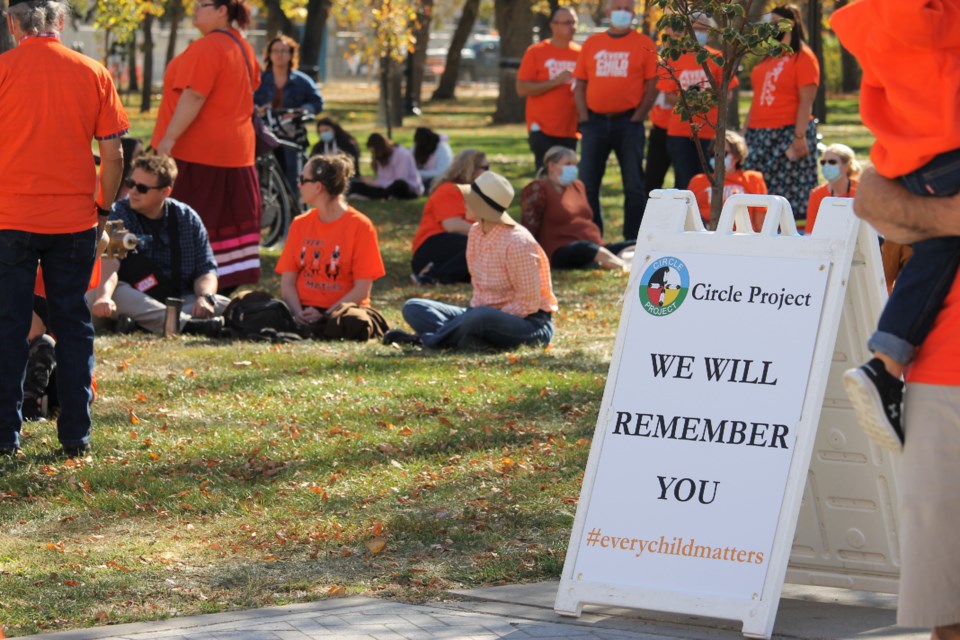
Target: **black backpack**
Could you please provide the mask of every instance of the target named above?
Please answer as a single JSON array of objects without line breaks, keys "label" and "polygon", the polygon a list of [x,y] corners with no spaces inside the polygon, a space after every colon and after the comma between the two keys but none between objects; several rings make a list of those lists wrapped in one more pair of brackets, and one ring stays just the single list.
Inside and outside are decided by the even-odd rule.
[{"label": "black backpack", "polygon": [[257,290],[242,292],[232,299],[223,313],[226,328],[234,338],[287,342],[301,339],[290,308],[284,301],[273,297],[266,291]]}]

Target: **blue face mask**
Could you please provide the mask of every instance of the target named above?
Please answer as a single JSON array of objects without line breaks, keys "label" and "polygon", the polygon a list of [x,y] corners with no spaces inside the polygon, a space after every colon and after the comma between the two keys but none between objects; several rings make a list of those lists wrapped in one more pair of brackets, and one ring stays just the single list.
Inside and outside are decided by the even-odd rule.
[{"label": "blue face mask", "polygon": [[319,135],[320,140],[325,143],[328,143],[333,141],[335,137],[335,133],[332,131],[326,130],[320,132]]},{"label": "blue face mask", "polygon": [[705,31],[695,31],[695,36],[697,41],[700,46],[705,46],[707,42],[709,33]]},{"label": "blue face mask", "polygon": [[618,29],[628,28],[631,24],[633,17],[631,12],[623,10],[615,10],[611,12],[610,21],[611,26]]},{"label": "blue face mask", "polygon": [[561,185],[569,185],[578,178],[578,167],[575,165],[563,165],[558,179]]},{"label": "blue face mask", "polygon": [[[725,165],[725,170],[728,172],[732,171],[735,167],[733,159],[730,154],[726,154],[724,163]],[[715,170],[715,159],[710,156],[709,161],[710,168]]]},{"label": "blue face mask", "polygon": [[839,165],[835,164],[824,164],[821,169],[822,175],[829,183],[839,178],[841,172]]}]

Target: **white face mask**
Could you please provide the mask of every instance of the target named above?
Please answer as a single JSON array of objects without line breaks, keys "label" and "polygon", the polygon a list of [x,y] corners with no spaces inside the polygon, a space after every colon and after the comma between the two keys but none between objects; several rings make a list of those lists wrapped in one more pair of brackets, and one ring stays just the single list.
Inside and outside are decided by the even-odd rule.
[{"label": "white face mask", "polygon": [[695,36],[697,41],[700,46],[705,46],[707,42],[709,34],[705,31],[695,31]]},{"label": "white face mask", "polygon": [[610,21],[611,26],[618,29],[628,28],[631,24],[633,17],[631,12],[623,10],[615,10],[611,12]]}]

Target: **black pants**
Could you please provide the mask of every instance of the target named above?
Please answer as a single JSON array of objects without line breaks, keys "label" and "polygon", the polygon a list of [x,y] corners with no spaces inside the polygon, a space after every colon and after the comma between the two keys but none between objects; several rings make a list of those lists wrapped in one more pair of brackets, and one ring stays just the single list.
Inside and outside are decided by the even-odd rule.
[{"label": "black pants", "polygon": [[[556,269],[577,269],[587,267],[593,264],[600,248],[597,244],[587,241],[576,241],[555,250],[551,258],[551,266]],[[636,245],[636,239],[607,244],[603,247],[615,255],[624,249]]]},{"label": "black pants", "polygon": [[530,131],[528,138],[529,146],[534,155],[536,171],[542,167],[544,157],[547,151],[554,146],[562,146],[570,149],[576,152],[577,146],[577,140],[575,137],[571,138],[551,136],[546,134],[541,131]]},{"label": "black pants", "polygon": [[397,199],[415,199],[419,196],[410,184],[402,180],[397,179],[385,188],[371,185],[358,181],[351,184],[350,191],[350,195],[359,195],[376,200],[385,200],[390,198]]},{"label": "black pants", "polygon": [[467,236],[462,234],[444,232],[430,237],[425,240],[413,255],[411,265],[413,273],[420,275],[428,265],[433,265],[421,275],[423,282],[431,281],[443,284],[462,283],[470,283],[470,276],[466,259]]},{"label": "black pants", "polygon": [[[675,189],[686,189],[691,178],[696,175],[705,171],[697,151],[697,144],[692,138],[679,136],[668,136],[666,143],[671,162],[674,168],[675,180]],[[699,142],[705,158],[709,160],[712,141],[700,138]]]},{"label": "black pants", "polygon": [[667,130],[654,125],[650,130],[647,146],[646,161],[645,186],[647,195],[652,191],[663,187],[666,174],[671,165],[670,158],[667,149]]}]

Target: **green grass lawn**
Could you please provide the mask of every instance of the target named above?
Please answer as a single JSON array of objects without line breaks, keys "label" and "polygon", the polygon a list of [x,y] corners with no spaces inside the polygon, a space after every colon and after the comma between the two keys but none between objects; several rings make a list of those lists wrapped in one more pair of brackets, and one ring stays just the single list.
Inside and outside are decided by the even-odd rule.
[{"label": "green grass lawn", "polygon": [[[359,593],[419,601],[444,598],[448,589],[558,578],[560,574],[617,326],[625,276],[601,271],[553,274],[559,303],[555,340],[549,349],[523,349],[510,353],[429,353],[370,344],[310,343],[279,345],[108,335],[96,338],[98,395],[94,408],[93,457],[66,463],[55,458],[56,434],[52,423],[25,425],[26,460],[0,462],[0,621],[8,636],[286,603]],[[492,126],[493,98],[478,98],[447,104],[427,104],[422,118],[410,118],[394,138],[409,144],[413,127],[425,123],[449,134],[455,150],[473,146],[487,151],[495,168],[521,188],[533,171],[522,125]],[[407,297],[426,296],[467,304],[469,287],[415,288],[409,282],[409,247],[423,202],[356,203],[377,225],[388,275],[374,285],[374,305],[400,327],[400,306]],[[864,153],[871,141],[857,118],[855,100],[837,100],[835,119],[822,129],[828,142],[844,141]],[[337,101],[330,109],[362,141],[375,127],[373,103]],[[613,164],[607,174],[603,199],[614,235],[622,224],[620,175]],[[264,287],[276,291],[276,250],[264,252]],[[134,133],[147,138],[153,124],[150,116],[134,116]]]}]

